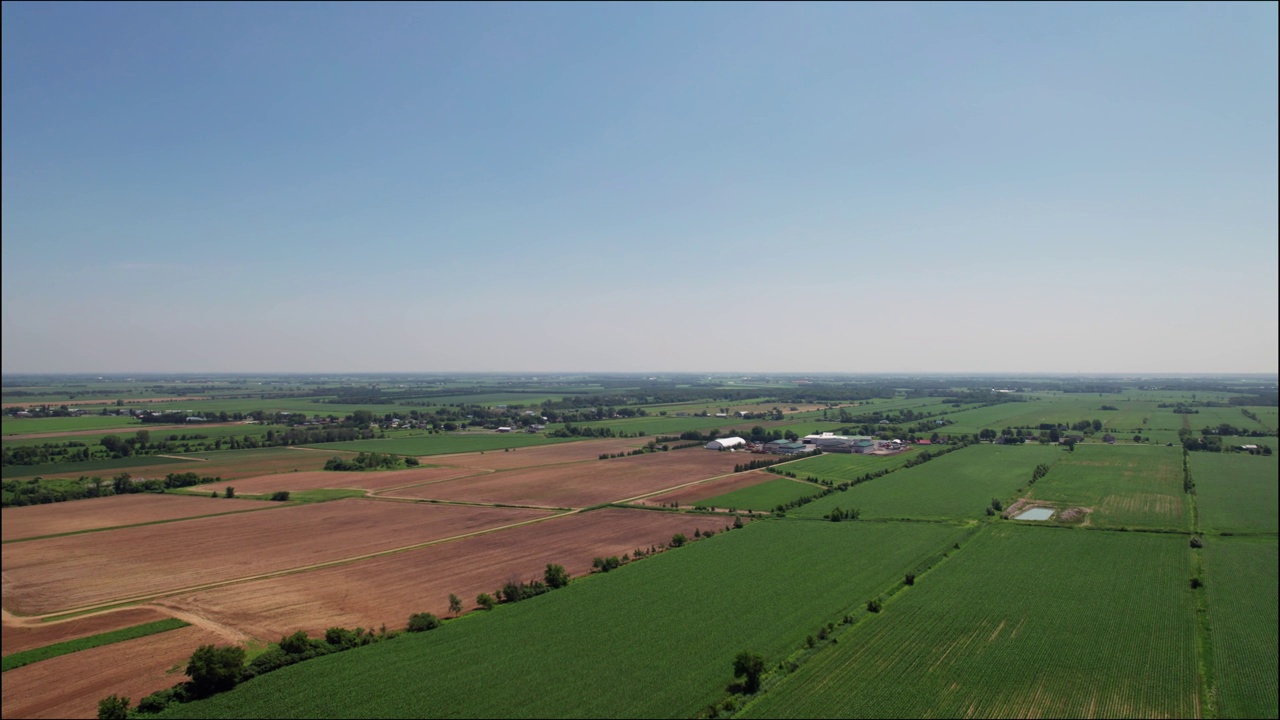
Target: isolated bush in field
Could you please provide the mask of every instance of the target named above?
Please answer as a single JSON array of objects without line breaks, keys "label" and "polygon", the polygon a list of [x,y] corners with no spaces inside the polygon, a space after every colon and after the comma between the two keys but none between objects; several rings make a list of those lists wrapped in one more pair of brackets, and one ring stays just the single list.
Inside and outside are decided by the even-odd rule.
[{"label": "isolated bush in field", "polygon": [[486,593],[482,593],[477,596],[476,601],[478,605],[487,610],[492,609],[496,604],[495,599],[490,595]]},{"label": "isolated bush in field", "polygon": [[463,608],[462,600],[456,594],[449,594],[449,610],[452,615],[457,616],[462,612]]},{"label": "isolated bush in field", "polygon": [[192,690],[198,698],[233,688],[243,675],[246,652],[243,648],[236,646],[215,647],[213,644],[200,646],[192,655],[185,671],[190,678]]},{"label": "isolated bush in field", "polygon": [[556,564],[547,564],[544,574],[544,579],[547,586],[554,589],[564,587],[569,584],[570,576],[562,565]]},{"label": "isolated bush in field", "polygon": [[130,698],[113,694],[100,700],[98,704],[97,717],[101,720],[124,720],[128,718],[128,714],[130,702]]},{"label": "isolated bush in field", "polygon": [[1190,586],[1193,590],[1199,588],[1203,586],[1203,582],[1197,577],[1193,577],[1190,582]]},{"label": "isolated bush in field", "polygon": [[877,599],[872,599],[867,602],[867,609],[869,612],[876,613],[880,612],[882,606],[880,601],[877,597]]},{"label": "isolated bush in field", "polygon": [[672,538],[670,544],[671,548],[678,548],[683,546],[687,541],[687,537],[681,533],[675,533]]},{"label": "isolated bush in field", "polygon": [[1195,548],[1203,548],[1203,541],[1201,537],[1197,536],[1192,536],[1190,540],[1190,547]]},{"label": "isolated bush in field", "polygon": [[905,575],[904,584],[908,586],[913,586],[915,581],[915,573],[909,573]]},{"label": "isolated bush in field", "polygon": [[235,498],[235,491],[233,486],[229,486],[225,488],[224,495],[225,498]]},{"label": "isolated bush in field", "polygon": [[420,613],[409,616],[408,631],[413,632],[419,632],[431,630],[438,628],[441,624],[440,620],[431,613]]},{"label": "isolated bush in field", "polygon": [[755,693],[759,688],[761,676],[765,668],[764,660],[759,654],[746,651],[739,652],[734,661],[734,678],[744,678],[743,688],[746,693]]},{"label": "isolated bush in field", "polygon": [[275,501],[288,501],[290,498],[290,491],[277,491],[270,496],[270,500]]}]

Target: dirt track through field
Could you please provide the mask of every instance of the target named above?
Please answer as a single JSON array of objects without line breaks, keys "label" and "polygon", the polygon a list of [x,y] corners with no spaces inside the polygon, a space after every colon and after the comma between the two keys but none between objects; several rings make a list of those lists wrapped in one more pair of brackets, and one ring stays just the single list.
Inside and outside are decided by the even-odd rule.
[{"label": "dirt track through field", "polygon": [[204,516],[246,510],[280,509],[280,504],[263,501],[189,496],[174,494],[139,493],[95,498],[69,502],[9,508],[0,511],[0,540],[4,541],[167,520]]}]

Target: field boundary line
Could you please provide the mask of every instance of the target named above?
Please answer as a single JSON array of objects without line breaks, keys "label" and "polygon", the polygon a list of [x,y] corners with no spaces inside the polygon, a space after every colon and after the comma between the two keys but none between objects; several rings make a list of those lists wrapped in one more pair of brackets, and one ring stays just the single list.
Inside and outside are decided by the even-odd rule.
[{"label": "field boundary line", "polygon": [[286,503],[273,503],[265,507],[234,510],[195,516],[157,520],[130,524],[80,530],[45,535],[20,538],[14,538],[0,542],[1,545],[64,537],[129,528],[172,523],[177,522],[268,510],[290,506]]}]

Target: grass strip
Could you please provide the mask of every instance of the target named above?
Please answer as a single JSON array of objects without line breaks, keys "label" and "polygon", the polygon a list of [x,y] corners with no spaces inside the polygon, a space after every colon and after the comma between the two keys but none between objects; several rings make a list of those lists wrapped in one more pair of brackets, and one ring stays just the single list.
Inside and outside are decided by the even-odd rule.
[{"label": "grass strip", "polygon": [[187,622],[173,618],[129,627],[19,652],[4,656],[2,660],[2,673],[39,661],[105,645],[126,641],[188,626]]}]

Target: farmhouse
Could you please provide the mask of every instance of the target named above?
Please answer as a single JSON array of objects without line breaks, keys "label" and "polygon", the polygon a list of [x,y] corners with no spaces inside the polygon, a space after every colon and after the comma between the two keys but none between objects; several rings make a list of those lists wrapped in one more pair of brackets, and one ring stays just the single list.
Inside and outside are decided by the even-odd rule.
[{"label": "farmhouse", "polygon": [[811,448],[803,443],[783,440],[776,440],[764,444],[764,451],[768,453],[788,455],[808,452]]},{"label": "farmhouse", "polygon": [[502,426],[497,428],[497,432],[502,433],[508,433],[512,431],[512,428],[508,426]]},{"label": "farmhouse", "polygon": [[746,445],[746,441],[740,437],[735,436],[733,437],[719,438],[706,444],[705,449],[719,450],[732,448]]}]

